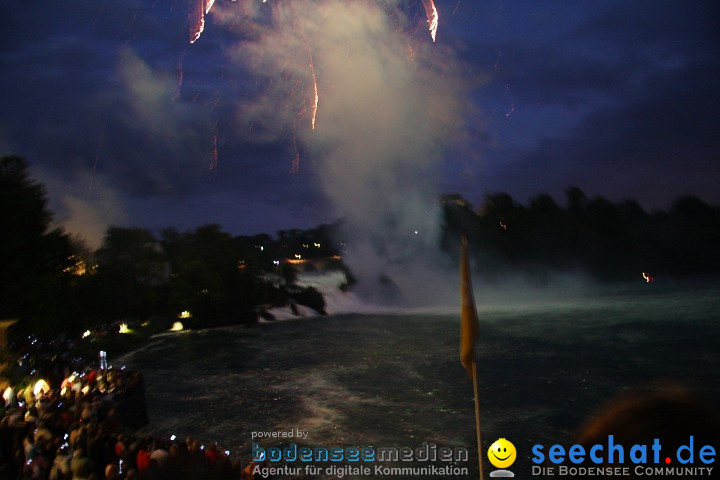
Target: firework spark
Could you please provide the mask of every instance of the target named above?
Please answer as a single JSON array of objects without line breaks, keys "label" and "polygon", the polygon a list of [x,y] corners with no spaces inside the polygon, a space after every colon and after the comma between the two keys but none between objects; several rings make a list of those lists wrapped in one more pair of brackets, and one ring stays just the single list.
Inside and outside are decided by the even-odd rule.
[{"label": "firework spark", "polygon": [[215,173],[217,172],[218,164],[218,135],[216,129],[212,138],[212,147],[210,157],[209,168],[210,172]]},{"label": "firework spark", "polygon": [[502,56],[503,52],[501,49],[498,53],[496,61],[494,67],[495,72],[499,71],[498,70],[498,67],[500,63]]},{"label": "firework spark", "polygon": [[205,17],[210,11],[215,1],[216,0],[190,0],[189,4],[188,23],[190,27],[190,31],[189,40],[191,44],[196,42],[199,39],[203,32],[205,27]]},{"label": "firework spark", "polygon": [[189,36],[189,40],[191,44],[198,40],[204,30],[205,0],[197,0],[194,2],[190,0],[188,6],[189,9],[188,14],[188,24],[190,29]]},{"label": "firework spark", "polygon": [[173,100],[178,100],[182,89],[184,76],[183,68],[183,64],[186,52],[184,49],[181,55],[178,60],[177,71],[176,89],[172,97]]},{"label": "firework spark", "polygon": [[510,111],[505,114],[506,119],[507,118],[510,118],[515,111],[515,104],[513,103],[512,102]]},{"label": "firework spark", "polygon": [[291,163],[290,174],[294,175],[299,173],[300,165],[300,155],[297,143],[297,140],[295,136],[293,136],[293,145],[294,155]]},{"label": "firework spark", "polygon": [[425,10],[430,33],[431,37],[434,43],[436,41],[436,37],[438,26],[438,22],[439,18],[437,10],[433,0],[421,0]]},{"label": "firework spark", "polygon": [[409,41],[406,41],[406,49],[408,53],[408,57],[411,61],[413,65],[413,66],[417,67],[416,60],[416,54],[415,50],[412,45]]},{"label": "firework spark", "polygon": [[309,64],[312,77],[313,81],[313,87],[314,89],[312,106],[311,125],[313,130],[315,129],[319,98],[317,82],[312,55],[313,54],[309,53]]}]

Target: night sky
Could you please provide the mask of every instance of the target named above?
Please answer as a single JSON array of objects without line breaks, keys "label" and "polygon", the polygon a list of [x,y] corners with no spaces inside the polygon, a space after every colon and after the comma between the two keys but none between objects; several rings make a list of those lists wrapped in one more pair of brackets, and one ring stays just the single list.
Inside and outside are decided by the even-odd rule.
[{"label": "night sky", "polygon": [[[45,2],[8,0],[0,4],[0,155],[16,154],[28,158],[34,177],[45,183],[56,221],[97,247],[108,224],[187,230],[211,222],[234,234],[273,233],[280,229],[309,227],[346,217],[371,230],[389,219],[409,218],[408,229],[418,229],[440,193],[460,193],[477,206],[486,194],[505,191],[521,202],[547,191],[563,204],[563,190],[572,185],[615,201],[634,197],[647,209],[666,208],[680,194],[693,194],[712,204],[720,204],[720,122],[720,3],[715,1],[436,0],[440,21],[435,44],[430,37],[421,1],[404,0],[217,0],[206,17],[205,31],[195,43],[188,42],[197,13],[185,0],[82,0]],[[312,126],[315,81],[318,93],[315,130]]]}]

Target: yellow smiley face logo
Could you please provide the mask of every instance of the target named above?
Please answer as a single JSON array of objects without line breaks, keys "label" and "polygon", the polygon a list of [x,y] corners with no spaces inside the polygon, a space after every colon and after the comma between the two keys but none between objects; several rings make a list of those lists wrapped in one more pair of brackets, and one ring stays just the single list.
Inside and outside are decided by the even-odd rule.
[{"label": "yellow smiley face logo", "polygon": [[507,468],[513,464],[516,458],[516,450],[514,445],[509,441],[504,438],[500,438],[493,443],[488,450],[488,457],[492,465],[500,469]]}]

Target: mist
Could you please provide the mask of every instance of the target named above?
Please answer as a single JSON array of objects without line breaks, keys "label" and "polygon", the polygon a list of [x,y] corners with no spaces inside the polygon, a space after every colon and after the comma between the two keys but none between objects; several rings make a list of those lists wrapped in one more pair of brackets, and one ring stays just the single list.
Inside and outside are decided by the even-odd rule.
[{"label": "mist", "polygon": [[416,305],[437,303],[436,295],[443,298],[456,291],[454,284],[444,293],[445,282],[438,245],[441,225],[439,195],[443,154],[465,133],[472,108],[468,104],[469,75],[451,49],[431,40],[422,16],[401,9],[399,3],[334,0],[304,2],[276,2],[265,9],[266,17],[256,8],[234,9],[231,3],[216,12],[224,25],[243,24],[247,39],[236,44],[231,57],[240,66],[265,82],[261,92],[239,108],[241,122],[252,125],[255,138],[301,144],[300,169],[311,168],[315,182],[332,205],[335,216],[343,221],[342,241],[346,246],[343,258],[357,280],[356,292],[367,299]]}]

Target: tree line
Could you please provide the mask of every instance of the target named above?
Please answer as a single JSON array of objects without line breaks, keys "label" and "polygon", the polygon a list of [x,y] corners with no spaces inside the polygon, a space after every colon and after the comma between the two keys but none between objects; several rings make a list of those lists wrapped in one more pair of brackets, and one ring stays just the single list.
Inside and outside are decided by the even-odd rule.
[{"label": "tree line", "polygon": [[51,228],[53,213],[49,210],[45,187],[30,177],[27,163],[22,157],[4,157],[0,165],[0,319],[20,319],[16,329],[23,332],[74,333],[120,321],[148,321],[167,322],[176,318],[180,312],[188,312],[182,322],[189,326],[210,326],[256,322],[259,313],[265,316],[267,307],[302,304],[324,313],[323,296],[314,289],[295,286],[295,269],[292,263],[281,261],[298,255],[304,259],[336,255],[331,238],[335,226],[324,225],[308,230],[282,230],[276,240],[266,234],[251,236],[231,236],[216,225],[206,225],[188,232],[165,229],[158,238],[146,229],[109,226],[101,247],[94,252],[59,228]]},{"label": "tree line", "polygon": [[[100,249],[92,251],[79,240],[54,227],[44,187],[29,175],[27,162],[21,157],[4,157],[0,162],[0,319],[20,319],[20,331],[73,333],[120,321],[168,321],[187,311],[193,316],[182,320],[190,326],[208,326],[254,322],[272,306],[303,304],[323,313],[323,296],[314,289],[295,285],[296,267],[286,259],[338,258],[340,223],[304,230],[281,230],[275,239],[269,235],[232,236],[216,225],[206,225],[185,233],[166,228],[157,236],[145,229],[111,226]],[[541,280],[554,271],[583,271],[602,280],[636,279],[641,275],[685,277],[720,273],[720,209],[691,196],[678,198],[668,211],[647,212],[632,200],[615,203],[601,197],[589,198],[577,187],[568,188],[564,205],[560,205],[548,194],[537,195],[524,206],[505,193],[488,194],[477,209],[459,195],[444,195],[440,248],[455,258],[460,234],[467,234],[479,272],[489,280],[512,272],[523,272]]]},{"label": "tree line", "polygon": [[444,211],[443,246],[446,251],[457,249],[457,236],[462,233],[468,235],[469,243],[479,258],[479,270],[489,277],[500,275],[508,271],[519,271],[542,278],[550,272],[584,272],[601,280],[614,281],[636,279],[644,272],[649,276],[682,278],[687,277],[710,276],[720,271],[720,208],[711,206],[694,196],[684,196],[675,200],[668,211],[646,212],[634,199],[614,203],[602,197],[588,198],[580,188],[572,187],[565,190],[565,204],[561,206],[550,195],[542,194],[533,198],[524,206],[505,193],[487,194],[481,207],[476,210],[459,195],[448,195],[443,198]]}]

